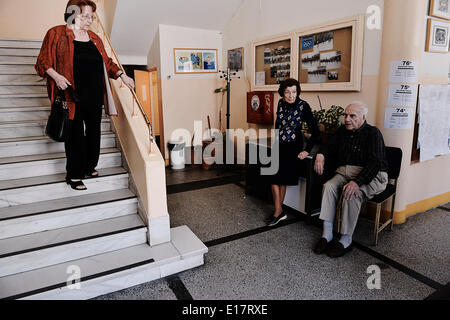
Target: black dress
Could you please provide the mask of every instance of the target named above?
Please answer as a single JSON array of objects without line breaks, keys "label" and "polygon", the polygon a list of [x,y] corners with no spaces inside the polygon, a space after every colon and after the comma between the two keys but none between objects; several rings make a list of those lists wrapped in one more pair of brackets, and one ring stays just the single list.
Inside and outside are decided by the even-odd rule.
[{"label": "black dress", "polygon": [[91,41],[86,42],[78,41],[74,41],[74,52],[73,65],[75,94],[80,101],[76,103],[74,119],[70,121],[71,127],[69,136],[65,143],[67,162],[66,166],[67,174],[67,178],[74,179],[83,179],[85,175],[93,172],[98,163],[100,151],[101,123],[104,87],[103,81],[104,73],[103,58],[95,46]]},{"label": "black dress", "polygon": [[[292,105],[281,99],[278,104],[277,116],[275,128],[279,130],[279,168],[277,173],[268,177],[270,184],[283,185],[297,185],[299,177],[299,169],[303,162],[298,157],[299,153],[304,150],[310,153],[319,137],[319,130],[315,119],[312,114],[309,104],[305,101],[298,98]],[[303,148],[303,134],[301,130],[303,121],[307,123],[312,135]]]}]

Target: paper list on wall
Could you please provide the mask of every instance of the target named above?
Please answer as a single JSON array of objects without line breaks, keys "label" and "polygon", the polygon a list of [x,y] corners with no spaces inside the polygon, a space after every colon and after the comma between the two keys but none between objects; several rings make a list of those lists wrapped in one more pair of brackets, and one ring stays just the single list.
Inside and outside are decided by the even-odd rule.
[{"label": "paper list on wall", "polygon": [[450,124],[450,92],[449,85],[421,85],[419,95],[419,132],[418,139],[420,146],[420,161],[426,161],[438,155],[450,154],[449,142]]},{"label": "paper list on wall", "polygon": [[391,61],[390,78],[390,82],[396,82],[417,83],[418,81],[418,65],[417,61],[401,60],[396,61]]},{"label": "paper list on wall", "polygon": [[410,108],[386,108],[385,113],[385,122],[384,127],[390,129],[411,129],[413,124],[414,114],[414,109]]},{"label": "paper list on wall", "polygon": [[390,85],[389,90],[388,106],[416,107],[417,98],[418,85],[411,85],[403,84],[399,85],[393,84],[395,85]]}]

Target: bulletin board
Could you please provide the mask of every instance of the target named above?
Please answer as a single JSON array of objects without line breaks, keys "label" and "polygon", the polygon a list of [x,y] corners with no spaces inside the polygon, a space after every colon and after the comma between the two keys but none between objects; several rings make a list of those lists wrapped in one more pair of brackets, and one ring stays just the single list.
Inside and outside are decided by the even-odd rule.
[{"label": "bulletin board", "polygon": [[345,82],[349,82],[351,78],[352,44],[352,27],[345,28],[319,33],[299,37],[298,77],[300,84],[309,83],[322,83]]},{"label": "bulletin board", "polygon": [[[253,41],[251,45],[252,52],[251,59],[251,91],[278,91],[280,81],[288,77],[295,78],[300,81],[302,91],[360,91],[361,87],[364,41],[365,15],[358,15],[325,23],[315,26],[292,31],[288,33]],[[275,49],[286,48],[286,53],[289,46],[291,48],[289,53],[290,63],[287,53],[279,54]]]},{"label": "bulletin board", "polygon": [[291,40],[289,39],[288,39],[260,45],[255,47],[255,57],[256,65],[255,69],[256,85],[276,85],[286,79],[290,78],[291,74]]}]

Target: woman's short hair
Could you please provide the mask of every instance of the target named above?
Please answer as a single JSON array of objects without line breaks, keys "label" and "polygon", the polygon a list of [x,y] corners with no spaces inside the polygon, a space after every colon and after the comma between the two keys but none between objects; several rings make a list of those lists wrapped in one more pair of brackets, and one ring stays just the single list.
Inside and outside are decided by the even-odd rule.
[{"label": "woman's short hair", "polygon": [[94,2],[90,0],[69,0],[67,4],[65,13],[64,15],[64,19],[67,24],[69,19],[75,12],[69,7],[73,6],[77,6],[80,10],[80,15],[82,10],[83,6],[88,6],[92,7],[93,12],[95,12],[97,7],[95,3],[96,2]]},{"label": "woman's short hair", "polygon": [[298,98],[301,92],[300,84],[296,79],[290,78],[281,82],[278,91],[279,95],[282,97],[284,96],[284,92],[286,89],[287,88],[292,86],[296,86],[297,90],[297,96]]}]

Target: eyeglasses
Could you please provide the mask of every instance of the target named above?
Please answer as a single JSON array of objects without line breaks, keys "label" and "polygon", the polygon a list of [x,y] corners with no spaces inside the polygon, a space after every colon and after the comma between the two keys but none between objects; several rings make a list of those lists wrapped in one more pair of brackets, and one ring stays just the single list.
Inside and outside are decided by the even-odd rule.
[{"label": "eyeglasses", "polygon": [[96,16],[92,15],[80,15],[79,17],[83,20],[90,20],[94,21],[96,20]]}]

